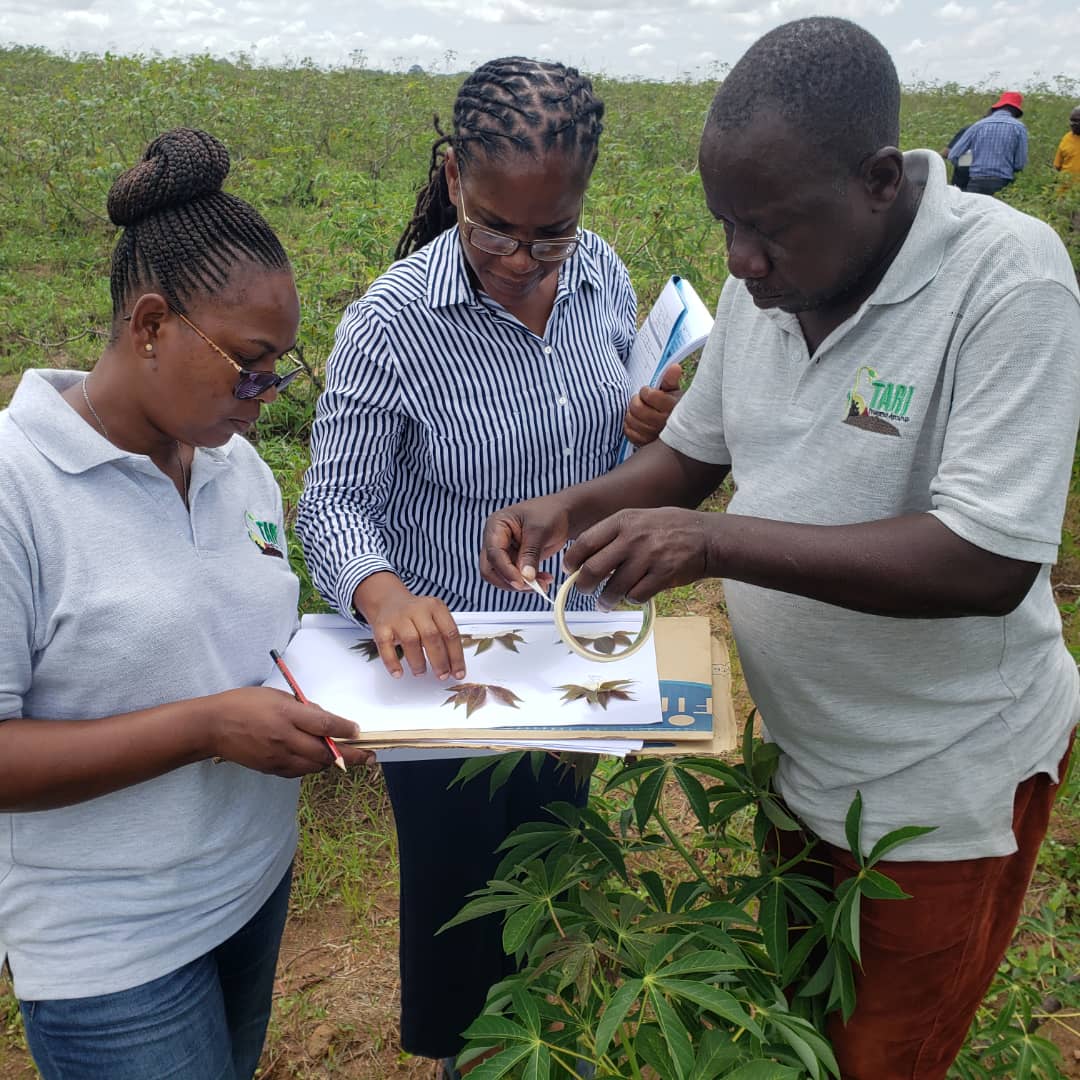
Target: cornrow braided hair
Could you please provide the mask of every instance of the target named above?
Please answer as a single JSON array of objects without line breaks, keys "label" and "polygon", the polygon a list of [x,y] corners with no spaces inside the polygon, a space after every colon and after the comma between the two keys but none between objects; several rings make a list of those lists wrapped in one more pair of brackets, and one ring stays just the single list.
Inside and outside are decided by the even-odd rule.
[{"label": "cornrow braided hair", "polygon": [[475,70],[463,83],[454,102],[452,134],[445,134],[436,115],[433,122],[438,136],[431,149],[427,183],[419,190],[412,218],[399,240],[394,255],[400,260],[457,223],[456,210],[450,200],[445,173],[446,150],[451,147],[462,170],[481,155],[492,161],[517,152],[539,157],[554,150],[579,157],[588,172],[595,165],[605,105],[594,93],[591,81],[572,67],[514,56],[490,61]]},{"label": "cornrow braided hair", "polygon": [[110,221],[124,229],[113,252],[110,281],[114,321],[124,310],[133,293],[151,287],[159,289],[172,306],[184,314],[187,310],[185,301],[198,294],[216,294],[226,285],[232,265],[245,259],[270,269],[286,269],[290,263],[277,237],[263,217],[250,204],[221,190],[230,166],[228,151],[218,139],[203,131],[178,127],[159,136],[148,146],[140,163],[117,177],[109,192],[107,204]]}]

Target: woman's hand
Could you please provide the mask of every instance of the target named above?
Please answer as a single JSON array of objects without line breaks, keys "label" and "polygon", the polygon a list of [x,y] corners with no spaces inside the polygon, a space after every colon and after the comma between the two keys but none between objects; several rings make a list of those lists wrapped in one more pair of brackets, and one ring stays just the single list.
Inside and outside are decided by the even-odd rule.
[{"label": "woman's hand", "polygon": [[662,374],[659,387],[642,387],[632,398],[624,419],[623,432],[627,439],[636,446],[643,446],[653,441],[659,436],[682,393],[679,387],[683,372],[681,366],[676,363],[668,366]]},{"label": "woman's hand", "polygon": [[445,604],[436,597],[413,595],[393,573],[382,572],[370,576],[357,587],[353,599],[354,607],[371,626],[374,640],[384,665],[392,677],[399,678],[403,672],[401,658],[405,661],[413,675],[423,675],[428,663],[438,678],[446,680],[450,675],[459,680],[465,677],[466,671],[459,630]]},{"label": "woman's hand", "polygon": [[519,590],[526,588],[525,578],[536,580],[546,588],[551,582],[551,575],[536,573],[540,561],[560,551],[568,541],[570,524],[566,500],[557,494],[518,503],[495,512],[485,522],[480,560],[480,571],[486,581],[500,589]]},{"label": "woman's hand", "polygon": [[[323,738],[352,739],[359,735],[360,729],[351,721],[325,711],[317,705],[300,703],[291,694],[269,687],[249,687],[226,692],[201,700],[210,728],[207,754],[262,772],[284,777],[296,777],[323,770],[333,763],[333,755]],[[371,751],[339,743],[339,749],[347,765],[367,764],[375,760]]]}]

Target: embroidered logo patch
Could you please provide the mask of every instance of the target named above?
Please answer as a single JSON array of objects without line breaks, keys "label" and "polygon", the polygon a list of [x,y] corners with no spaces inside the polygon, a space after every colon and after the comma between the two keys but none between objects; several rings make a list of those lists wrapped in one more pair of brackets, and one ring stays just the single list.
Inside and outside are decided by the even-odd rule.
[{"label": "embroidered logo patch", "polygon": [[900,436],[900,425],[909,422],[909,411],[916,389],[913,385],[889,382],[879,376],[872,366],[864,365],[858,368],[853,385],[847,396],[846,410],[843,422],[867,431],[889,436]]},{"label": "embroidered logo patch", "polygon": [[257,520],[249,511],[244,513],[248,536],[259,548],[263,554],[280,558],[284,557],[277,523]]}]

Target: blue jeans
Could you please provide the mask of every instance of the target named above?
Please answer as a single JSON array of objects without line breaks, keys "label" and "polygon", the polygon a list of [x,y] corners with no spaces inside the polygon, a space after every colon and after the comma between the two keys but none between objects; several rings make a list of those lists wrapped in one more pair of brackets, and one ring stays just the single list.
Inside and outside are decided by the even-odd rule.
[{"label": "blue jeans", "polygon": [[20,1002],[28,1044],[44,1080],[251,1080],[258,1063],[270,1014],[277,958],[286,915],[291,881],[291,868],[261,909],[239,931],[216,948],[171,973],[131,989],[88,998]]}]

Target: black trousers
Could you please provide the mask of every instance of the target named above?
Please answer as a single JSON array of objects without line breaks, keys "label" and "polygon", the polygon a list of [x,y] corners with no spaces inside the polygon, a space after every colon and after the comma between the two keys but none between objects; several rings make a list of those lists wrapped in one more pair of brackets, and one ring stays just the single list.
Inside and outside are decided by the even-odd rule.
[{"label": "black trousers", "polygon": [[436,931],[465,905],[468,893],[487,884],[503,855],[494,850],[520,823],[549,819],[542,808],[550,802],[563,801],[584,805],[588,787],[577,790],[572,777],[557,779],[554,760],[548,759],[535,780],[528,759],[522,762],[505,785],[489,797],[489,773],[447,791],[461,763],[456,760],[386,764],[383,769],[397,825],[400,873],[400,919],[401,1045],[406,1052],[432,1058],[456,1057],[465,1043],[460,1034],[482,1010],[489,987],[513,971],[513,960],[503,953],[500,915],[472,921],[437,935]]}]

